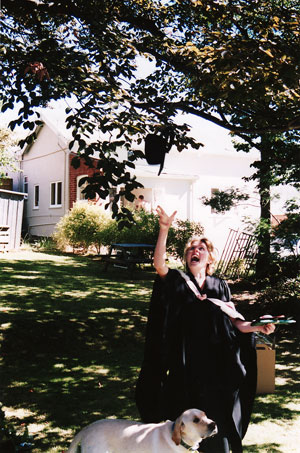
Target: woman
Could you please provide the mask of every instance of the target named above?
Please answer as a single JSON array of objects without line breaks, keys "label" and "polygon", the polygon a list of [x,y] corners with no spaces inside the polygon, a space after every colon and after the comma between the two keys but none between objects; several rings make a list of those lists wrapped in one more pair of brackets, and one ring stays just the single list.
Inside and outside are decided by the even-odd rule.
[{"label": "woman", "polygon": [[241,440],[245,434],[249,421],[256,388],[256,353],[253,332],[260,331],[268,334],[274,331],[274,324],[252,327],[235,309],[230,301],[231,293],[225,280],[210,276],[215,261],[213,245],[206,238],[197,238],[190,241],[185,251],[186,273],[171,269],[166,264],[165,257],[168,232],[177,212],[169,216],[158,206],[160,230],[154,255],[154,265],[158,275],[154,285],[148,318],[144,359],[136,390],[136,402],[144,422],[156,422],[166,419],[173,420],[186,409],[195,407],[205,411],[208,417],[216,421],[218,426],[218,435],[201,443],[201,451],[217,453],[229,453],[231,447],[233,453],[242,453]]}]

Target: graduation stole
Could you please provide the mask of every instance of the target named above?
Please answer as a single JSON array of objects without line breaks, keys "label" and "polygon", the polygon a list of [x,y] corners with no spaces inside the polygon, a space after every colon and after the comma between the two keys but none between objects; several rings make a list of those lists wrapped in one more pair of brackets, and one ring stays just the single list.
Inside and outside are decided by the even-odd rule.
[{"label": "graduation stole", "polygon": [[213,298],[208,298],[204,295],[203,294],[202,296],[197,287],[187,274],[180,270],[178,270],[181,276],[185,281],[188,287],[196,296],[199,300],[201,300],[205,299],[216,305],[227,315],[232,318],[237,319],[245,320],[245,319],[242,314],[241,314],[236,310],[234,305],[233,302],[225,302],[219,299]]}]

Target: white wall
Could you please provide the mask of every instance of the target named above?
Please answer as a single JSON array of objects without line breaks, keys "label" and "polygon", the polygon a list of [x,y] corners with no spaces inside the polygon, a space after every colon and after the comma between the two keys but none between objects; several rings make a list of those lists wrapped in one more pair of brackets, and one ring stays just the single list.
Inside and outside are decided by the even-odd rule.
[{"label": "white wall", "polygon": [[[159,186],[163,185],[167,174],[178,172],[195,176],[193,181],[189,181],[189,189],[192,200],[189,204],[189,216],[183,206],[186,201],[178,195],[181,191],[179,181],[175,180],[172,188],[178,196],[177,201],[166,195],[161,202],[169,214],[173,211],[173,206],[178,209],[178,218],[188,218],[200,222],[205,228],[204,234],[211,239],[221,254],[231,227],[235,229],[244,229],[243,221],[244,217],[259,218],[259,204],[255,194],[255,183],[247,183],[241,178],[251,175],[253,171],[249,165],[258,157],[254,154],[249,155],[228,149],[211,149],[200,148],[200,151],[188,150],[179,153],[173,149],[166,157],[163,173],[157,178],[158,182],[154,182]],[[243,205],[232,209],[224,214],[215,214],[211,212],[211,208],[206,206],[200,201],[203,196],[210,197],[212,188],[223,190],[231,187],[238,188],[252,195],[251,200]]]},{"label": "white wall", "polygon": [[[28,199],[25,203],[25,210],[29,232],[33,235],[48,236],[52,234],[54,227],[59,220],[65,213],[68,208],[67,198],[68,192],[67,186],[68,180],[66,177],[66,154],[59,144],[57,135],[48,126],[44,126],[39,133],[37,141],[33,144],[28,152],[24,154],[24,158],[22,163],[23,177],[28,176]],[[50,207],[50,183],[62,181],[62,203],[60,207]],[[39,208],[34,208],[34,186],[39,184]]]},{"label": "white wall", "polygon": [[154,212],[158,204],[166,208],[171,212],[177,210],[178,217],[184,219],[191,219],[193,214],[192,213],[192,181],[185,179],[180,179],[173,176],[164,175],[159,177],[153,176],[152,177],[138,176],[138,180],[142,183],[145,189],[139,189],[135,191],[136,196],[143,192],[146,201],[151,204],[149,205]]}]

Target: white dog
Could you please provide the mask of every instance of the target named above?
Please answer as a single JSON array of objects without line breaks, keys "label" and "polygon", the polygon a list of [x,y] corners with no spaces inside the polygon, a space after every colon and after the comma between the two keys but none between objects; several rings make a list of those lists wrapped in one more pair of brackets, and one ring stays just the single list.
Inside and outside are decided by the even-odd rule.
[{"label": "white dog", "polygon": [[215,422],[207,418],[206,414],[202,411],[197,409],[189,409],[176,419],[174,423],[170,421],[156,424],[145,424],[133,421],[125,420],[111,419],[99,420],[87,426],[76,435],[66,453],[76,453],[79,445],[81,446],[81,453],[186,453],[187,450],[196,450],[200,442],[205,438],[217,434],[217,427]]}]

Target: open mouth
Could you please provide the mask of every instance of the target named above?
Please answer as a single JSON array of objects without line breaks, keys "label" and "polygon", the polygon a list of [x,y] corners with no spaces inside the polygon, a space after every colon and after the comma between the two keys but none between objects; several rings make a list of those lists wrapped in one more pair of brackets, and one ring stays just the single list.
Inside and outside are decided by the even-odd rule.
[{"label": "open mouth", "polygon": [[218,429],[217,426],[211,431],[210,435],[211,437],[216,435],[218,433]]},{"label": "open mouth", "polygon": [[195,255],[193,257],[192,255],[191,262],[199,262],[199,257]]},{"label": "open mouth", "polygon": [[218,435],[218,429],[216,425],[214,428],[209,429],[207,433],[204,437],[205,438],[212,437],[216,435],[217,433]]}]

